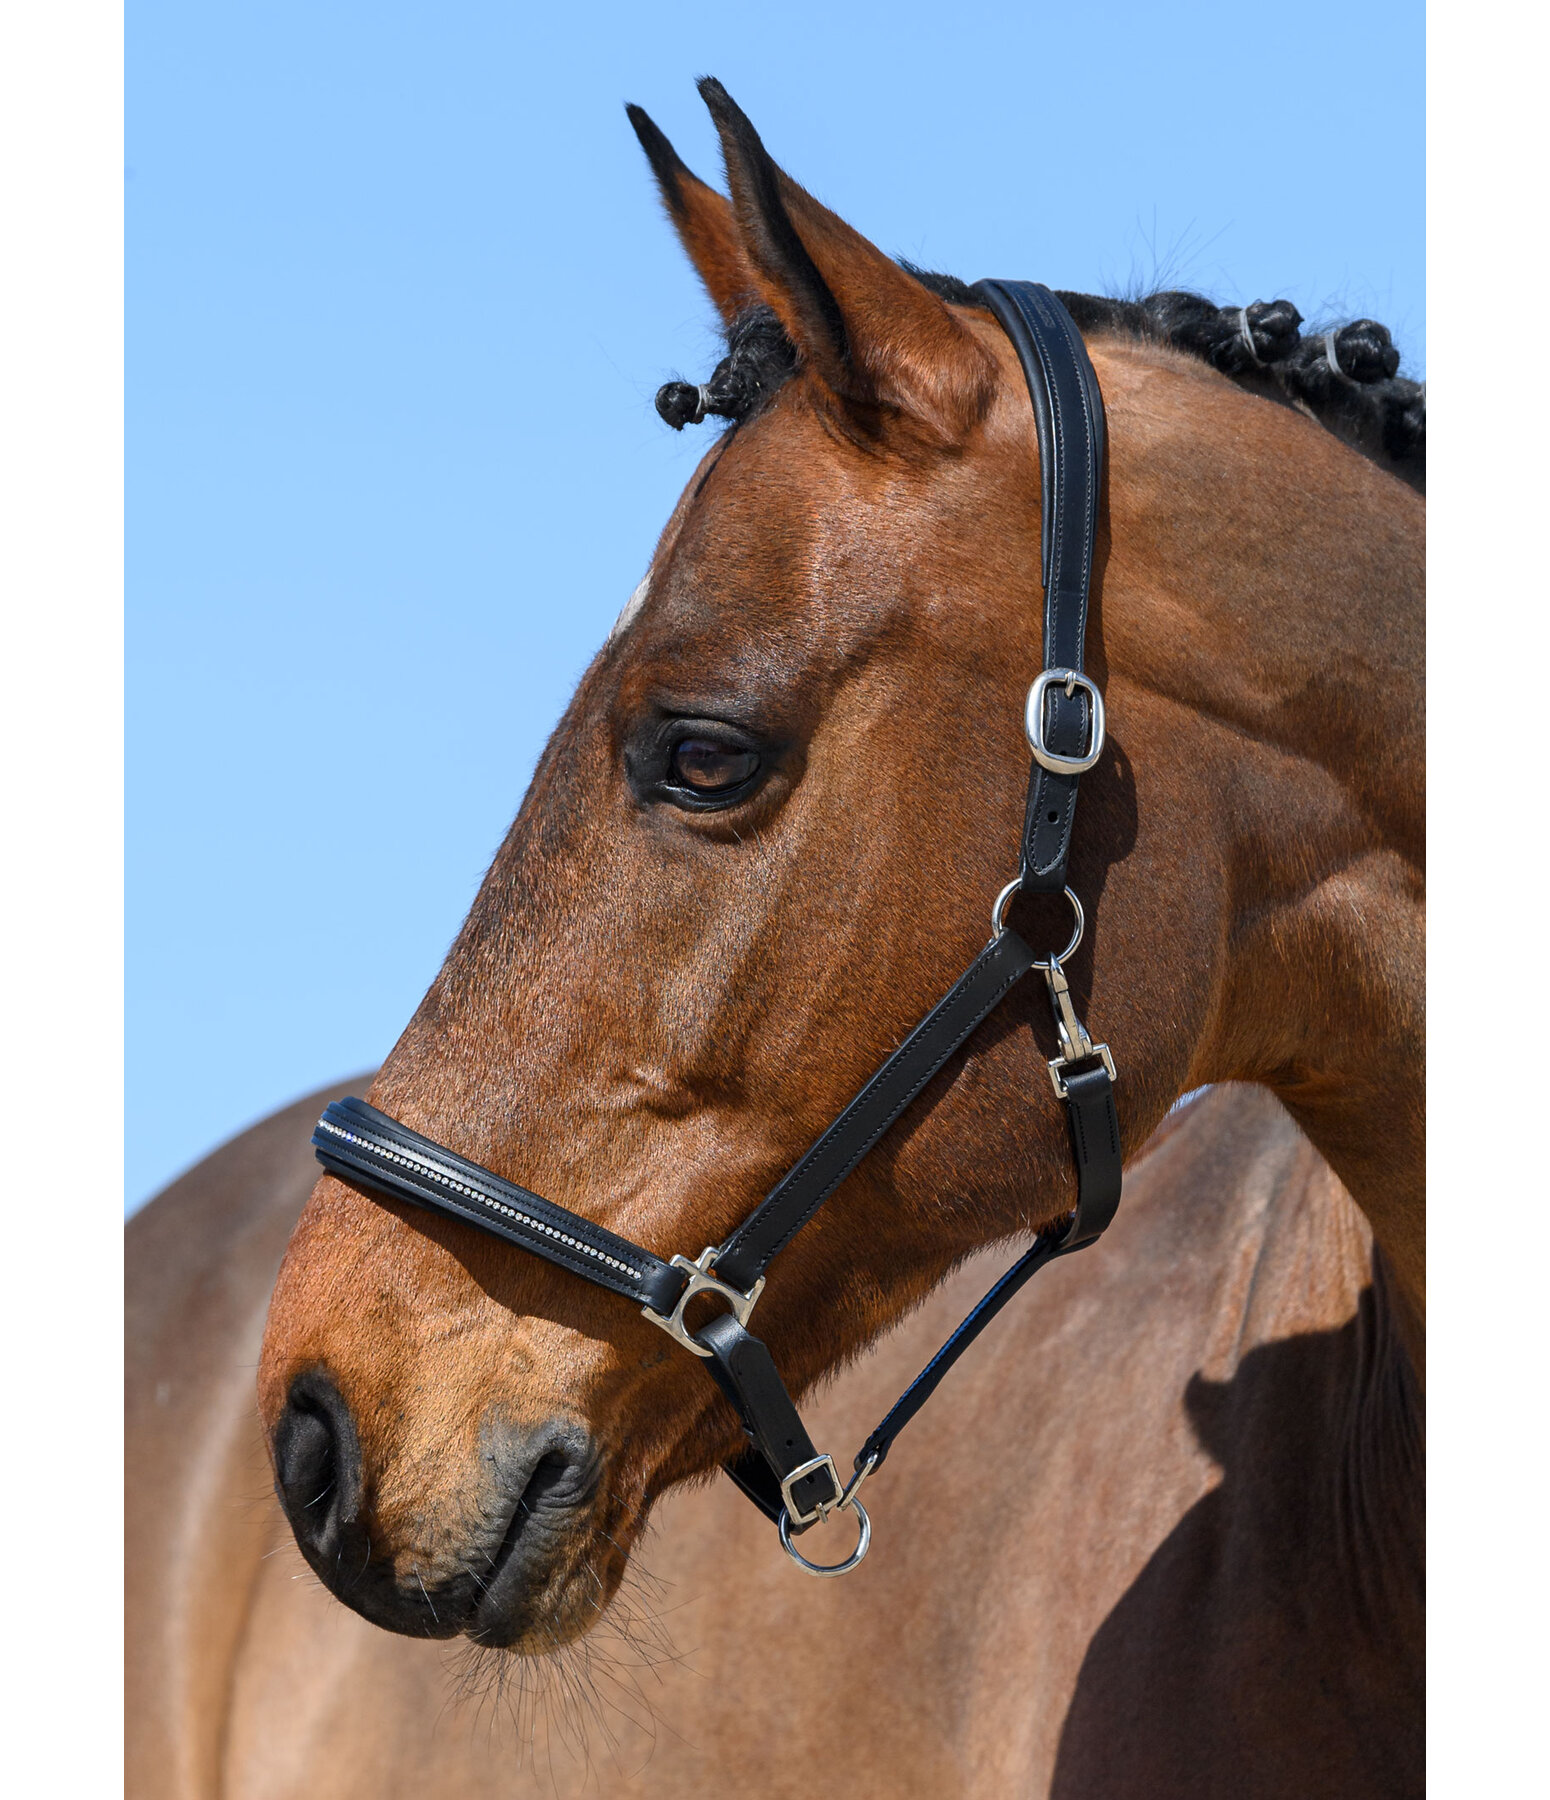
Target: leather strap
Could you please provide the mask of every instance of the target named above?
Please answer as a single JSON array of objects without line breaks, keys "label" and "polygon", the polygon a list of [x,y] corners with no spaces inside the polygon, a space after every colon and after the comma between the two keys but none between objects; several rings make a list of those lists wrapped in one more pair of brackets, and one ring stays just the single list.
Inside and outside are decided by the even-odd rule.
[{"label": "leather strap", "polygon": [[[1101,393],[1084,344],[1068,312],[1047,286],[1023,281],[984,280],[972,288],[995,315],[1019,354],[1034,410],[1040,453],[1042,492],[1042,572],[1045,595],[1043,667],[1082,671],[1093,556],[1106,441]],[[1053,773],[1035,761],[1031,769],[1022,841],[1022,888],[1029,892],[1060,892],[1065,887],[1079,776]],[[1054,686],[1045,695],[1045,737],[1050,750],[1076,759],[1087,753],[1092,725],[1088,696],[1079,688],[1070,695]]]},{"label": "leather strap", "polygon": [[895,1437],[929,1399],[948,1371],[1012,1297],[1045,1263],[1093,1244],[1114,1218],[1122,1192],[1121,1141],[1111,1078],[1102,1063],[1083,1073],[1065,1072],[1067,1113],[1078,1176],[1078,1203],[1068,1219],[1038,1235],[1030,1249],[1002,1275],[948,1339],[865,1442],[853,1465],[858,1472],[873,1458],[872,1473],[883,1463]]},{"label": "leather strap", "polygon": [[[670,1313],[686,1285],[686,1274],[632,1242],[444,1148],[356,1098],[330,1104],[313,1132],[312,1147],[325,1168],[384,1193],[457,1216],[663,1314]],[[716,1277],[745,1292],[751,1289],[773,1257],[823,1203],[1010,989],[1034,964],[1032,952],[1009,930],[982,951],[962,978],[879,1068],[866,1085],[716,1254]]]},{"label": "leather strap", "polygon": [[1082,1073],[1064,1072],[1067,1115],[1078,1178],[1078,1206],[1069,1230],[1060,1247],[1063,1254],[1095,1242],[1115,1216],[1122,1192],[1122,1158],[1120,1133],[1111,1078],[1102,1063]]},{"label": "leather strap", "polygon": [[872,1458],[875,1470],[885,1459],[895,1437],[930,1398],[945,1375],[1002,1308],[1040,1268],[1063,1252],[1059,1233],[1041,1233],[1030,1249],[999,1278],[933,1357],[867,1439],[854,1460],[858,1471]]},{"label": "leather strap", "polygon": [[329,1104],[314,1131],[311,1142],[319,1161],[333,1173],[384,1194],[457,1217],[656,1311],[670,1313],[687,1282],[685,1274],[646,1250],[434,1143],[355,1097]]},{"label": "leather strap", "polygon": [[[819,1458],[764,1342],[751,1335],[731,1313],[720,1315],[695,1334],[696,1342],[710,1350],[709,1370],[737,1411],[753,1449],[725,1467],[736,1483],[774,1520],[785,1505],[781,1484],[798,1468]],[[790,1485],[796,1515],[811,1514],[820,1503],[827,1508],[840,1498],[841,1486],[829,1463],[825,1463]]]},{"label": "leather strap", "polygon": [[758,1207],[718,1248],[714,1266],[718,1278],[745,1292],[764,1274],[771,1260],[835,1190],[1019,979],[1035,965],[1033,955],[1021,938],[1009,930],[984,949],[945,997],[933,1008]]}]

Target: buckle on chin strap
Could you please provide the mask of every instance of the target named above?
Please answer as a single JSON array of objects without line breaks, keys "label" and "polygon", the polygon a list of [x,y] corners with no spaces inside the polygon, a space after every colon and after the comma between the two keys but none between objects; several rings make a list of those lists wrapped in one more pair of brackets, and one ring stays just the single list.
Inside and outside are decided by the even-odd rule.
[{"label": "buckle on chin strap", "polygon": [[[845,1503],[846,1493],[831,1454],[821,1454],[797,1466],[781,1479],[780,1486],[788,1524],[805,1527],[825,1520],[830,1512]],[[830,1498],[817,1500],[806,1509],[793,1497],[795,1485],[820,1471],[826,1472],[832,1485]]]},{"label": "buckle on chin strap", "polygon": [[713,1352],[693,1339],[684,1326],[684,1316],[687,1305],[701,1293],[715,1293],[725,1300],[740,1325],[746,1326],[750,1315],[765,1286],[765,1278],[761,1276],[746,1294],[721,1281],[710,1272],[719,1246],[708,1246],[693,1261],[676,1254],[670,1260],[671,1265],[686,1272],[689,1278],[670,1315],[659,1313],[648,1305],[641,1307],[642,1315],[662,1329],[678,1343],[698,1357],[709,1358]]},{"label": "buckle on chin strap", "polygon": [[[878,1464],[881,1453],[873,1452],[861,1463],[848,1486],[841,1485],[832,1456],[826,1454],[816,1457],[794,1469],[780,1484],[786,1503],[778,1522],[779,1540],[787,1555],[806,1572],[820,1578],[838,1577],[851,1571],[864,1559],[870,1547],[871,1529],[868,1514],[858,1498],[859,1489]],[[830,1512],[845,1509],[854,1511],[859,1527],[859,1536],[855,1549],[838,1564],[824,1565],[805,1558],[790,1539],[793,1523],[802,1528],[826,1519]],[[791,1488],[796,1481],[821,1469],[826,1470],[833,1482],[834,1499],[818,1503],[806,1516],[794,1512]]]}]

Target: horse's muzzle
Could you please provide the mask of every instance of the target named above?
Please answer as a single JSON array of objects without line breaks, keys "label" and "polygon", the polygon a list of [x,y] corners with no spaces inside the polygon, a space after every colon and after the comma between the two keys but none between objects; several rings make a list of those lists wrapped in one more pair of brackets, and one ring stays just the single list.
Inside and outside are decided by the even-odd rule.
[{"label": "horse's muzzle", "polygon": [[294,1380],[271,1440],[277,1492],[304,1557],[334,1596],[377,1625],[408,1635],[444,1638],[462,1633],[493,1647],[517,1647],[535,1628],[552,1639],[554,1629],[542,1619],[547,1591],[577,1562],[578,1541],[589,1532],[600,1461],[587,1430],[573,1419],[554,1419],[535,1429],[490,1423],[482,1433],[480,1458],[468,1471],[468,1489],[426,1496],[415,1525],[425,1542],[419,1553],[372,1514],[370,1477],[352,1410],[327,1372],[315,1368]]}]

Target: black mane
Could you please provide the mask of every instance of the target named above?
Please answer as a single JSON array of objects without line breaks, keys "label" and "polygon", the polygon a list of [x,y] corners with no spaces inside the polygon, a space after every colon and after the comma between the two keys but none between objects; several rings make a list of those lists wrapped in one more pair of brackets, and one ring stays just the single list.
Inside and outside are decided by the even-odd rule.
[{"label": "black mane", "polygon": [[[1289,301],[1255,302],[1246,307],[1222,307],[1192,292],[1166,289],[1133,301],[1061,291],[1059,296],[1084,334],[1122,334],[1189,352],[1248,389],[1305,412],[1351,446],[1425,492],[1425,386],[1398,375],[1400,356],[1386,327],[1366,318],[1327,331],[1301,332],[1302,317]],[[657,393],[657,411],[676,429],[713,415],[739,424],[755,415],[796,371],[797,353],[772,310],[756,305],[739,315],[727,331],[727,354],[704,385],[670,381]],[[954,276],[921,270],[902,260],[902,266],[942,299],[954,305],[980,306],[969,286]]]}]

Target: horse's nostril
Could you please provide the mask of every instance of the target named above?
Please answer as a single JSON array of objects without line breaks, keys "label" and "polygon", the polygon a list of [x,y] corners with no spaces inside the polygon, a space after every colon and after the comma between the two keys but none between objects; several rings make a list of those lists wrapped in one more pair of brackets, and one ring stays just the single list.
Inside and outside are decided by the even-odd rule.
[{"label": "horse's nostril", "polygon": [[354,1415],[333,1379],[321,1368],[296,1377],[272,1432],[271,1445],[278,1495],[302,1553],[324,1584],[340,1599],[377,1624],[420,1637],[447,1637],[464,1630],[489,1645],[515,1644],[530,1627],[533,1602],[588,1515],[599,1477],[600,1454],[588,1431],[574,1420],[552,1419],[537,1427],[491,1422],[482,1431],[480,1460],[445,1469],[445,1484],[423,1495],[421,1518],[431,1522],[430,1542],[415,1536],[418,1519],[405,1531],[374,1516],[369,1505],[362,1444]]},{"label": "horse's nostril", "polygon": [[331,1379],[320,1371],[311,1371],[295,1379],[272,1439],[278,1493],[302,1549],[315,1557],[327,1557],[337,1550],[340,1530],[357,1513],[360,1490],[360,1446],[351,1412]]}]

